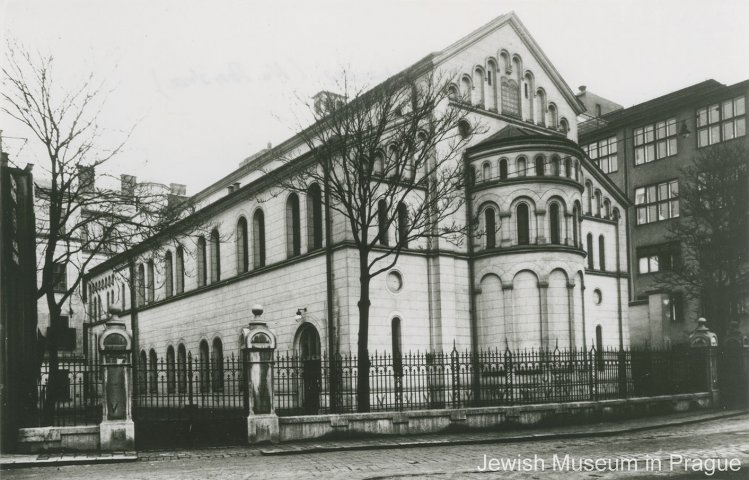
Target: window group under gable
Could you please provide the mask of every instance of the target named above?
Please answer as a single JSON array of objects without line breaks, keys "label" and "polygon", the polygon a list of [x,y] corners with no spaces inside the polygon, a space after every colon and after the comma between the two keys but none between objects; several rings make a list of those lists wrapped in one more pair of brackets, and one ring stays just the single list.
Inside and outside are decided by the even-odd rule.
[{"label": "window group under gable", "polygon": [[616,135],[608,138],[583,146],[583,150],[598,167],[605,173],[617,172],[618,168],[617,152],[618,152]]},{"label": "window group under gable", "polygon": [[746,135],[745,101],[745,97],[741,96],[736,98],[717,103],[704,108],[698,109],[696,114],[697,134],[698,147],[702,147],[729,140]]},{"label": "window group under gable", "polygon": [[635,165],[639,165],[677,154],[677,138],[676,119],[673,118],[642,127],[634,129],[635,161]]},{"label": "window group under gable", "polygon": [[635,189],[635,204],[637,212],[637,224],[640,225],[669,219],[679,217],[679,204],[678,195],[679,189],[677,180],[670,181],[642,187]]},{"label": "window group under gable", "polygon": [[502,113],[508,115],[520,117],[520,102],[518,84],[513,80],[508,80],[503,77],[501,84],[501,95]]}]

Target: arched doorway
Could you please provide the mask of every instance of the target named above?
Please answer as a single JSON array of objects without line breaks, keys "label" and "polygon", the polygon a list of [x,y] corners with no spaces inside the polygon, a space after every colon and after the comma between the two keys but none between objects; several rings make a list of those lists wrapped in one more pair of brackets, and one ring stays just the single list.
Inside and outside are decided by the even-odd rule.
[{"label": "arched doorway", "polygon": [[299,329],[297,347],[303,370],[302,380],[303,386],[302,398],[304,414],[318,414],[320,406],[321,380],[321,357],[320,336],[315,326],[309,323],[304,323]]}]

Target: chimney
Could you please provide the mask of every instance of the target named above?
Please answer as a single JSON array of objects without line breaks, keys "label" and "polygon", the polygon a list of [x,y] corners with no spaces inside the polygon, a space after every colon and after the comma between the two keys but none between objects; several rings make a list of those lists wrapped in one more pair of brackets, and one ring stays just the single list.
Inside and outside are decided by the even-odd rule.
[{"label": "chimney", "polygon": [[181,196],[185,196],[186,194],[186,185],[182,184],[172,183],[170,183],[170,194],[172,195]]},{"label": "chimney", "polygon": [[313,101],[313,106],[315,114],[321,117],[331,113],[345,104],[345,97],[342,95],[327,91],[320,91],[312,97]]},{"label": "chimney", "polygon": [[580,87],[579,85],[579,89],[580,93],[585,93],[586,91],[586,87],[587,89],[586,85],[581,85]]},{"label": "chimney", "polygon": [[95,189],[95,168],[92,166],[84,166],[78,165],[78,173],[79,189],[81,192],[92,193]]},{"label": "chimney", "polygon": [[137,183],[137,177],[132,175],[125,174],[121,174],[121,193],[126,196],[131,197],[135,196],[135,190]]}]

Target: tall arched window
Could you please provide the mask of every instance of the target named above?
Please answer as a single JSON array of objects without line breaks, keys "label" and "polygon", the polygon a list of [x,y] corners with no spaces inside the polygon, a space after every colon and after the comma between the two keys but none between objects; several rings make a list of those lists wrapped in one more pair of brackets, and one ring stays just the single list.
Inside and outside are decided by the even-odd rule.
[{"label": "tall arched window", "polygon": [[554,176],[560,176],[561,174],[561,162],[559,158],[557,157],[553,157],[551,161],[551,174]]},{"label": "tall arched window", "polygon": [[482,166],[482,179],[483,181],[487,181],[491,176],[491,166],[489,162],[485,162]]},{"label": "tall arched window", "polygon": [[206,286],[207,282],[207,271],[206,267],[207,261],[206,246],[206,242],[204,237],[200,236],[197,242],[197,277],[198,287]]},{"label": "tall arched window", "polygon": [[176,383],[175,368],[176,364],[175,359],[175,352],[173,346],[169,345],[167,349],[166,358],[167,389],[167,393],[171,394],[175,393],[176,387]]},{"label": "tall arched window", "polygon": [[587,206],[586,204],[587,210],[586,208],[588,216],[593,214],[592,204],[594,203],[592,202],[593,196],[593,191],[591,182],[586,182],[585,186],[587,195]]},{"label": "tall arched window", "polygon": [[187,392],[187,358],[185,346],[183,344],[179,344],[177,352],[177,376],[178,392],[182,394]]},{"label": "tall arched window", "polygon": [[594,263],[593,240],[593,235],[590,233],[588,233],[587,238],[587,263],[588,269],[594,270]]},{"label": "tall arched window", "polygon": [[558,127],[558,113],[556,105],[551,102],[548,107],[549,117],[549,128],[556,130]]},{"label": "tall arched window", "polygon": [[391,323],[392,353],[394,372],[397,375],[402,375],[402,354],[403,356],[401,341],[401,319],[398,317],[394,317]]},{"label": "tall arched window", "polygon": [[501,94],[502,114],[518,117],[520,116],[520,98],[518,84],[515,80],[508,79],[503,76],[501,83]]},{"label": "tall arched window", "polygon": [[604,200],[604,218],[608,218],[607,219],[611,218],[611,205],[609,200],[608,198]]},{"label": "tall arched window", "polygon": [[378,200],[378,240],[381,245],[388,246],[389,244],[388,225],[388,221],[387,202],[384,200]]},{"label": "tall arched window", "polygon": [[546,122],[546,96],[545,92],[542,88],[538,88],[536,93],[535,118],[536,123],[545,126]]},{"label": "tall arched window", "polygon": [[146,293],[146,283],[145,268],[143,264],[139,264],[137,272],[137,305],[141,306],[145,303]]},{"label": "tall arched window", "polygon": [[473,104],[481,106],[485,106],[484,79],[485,75],[483,69],[478,66],[474,68],[473,82],[474,90],[473,100]]},{"label": "tall arched window", "polygon": [[496,222],[495,211],[492,207],[487,207],[484,212],[484,219],[486,234],[486,248],[489,249],[496,248]]},{"label": "tall arched window", "polygon": [[562,118],[559,123],[560,123],[560,130],[565,136],[568,134],[569,130],[569,125],[568,121],[564,118]]},{"label": "tall arched window", "polygon": [[549,211],[550,229],[550,240],[552,244],[560,244],[560,211],[558,203],[554,202],[555,203],[551,203]]},{"label": "tall arched window", "polygon": [[154,301],[155,293],[155,280],[154,265],[153,260],[149,260],[147,264],[147,281],[148,285],[147,288],[147,302],[150,303]]},{"label": "tall arched window", "polygon": [[253,216],[253,268],[263,267],[265,264],[265,236],[264,215],[261,209],[257,209]]},{"label": "tall arched window", "polygon": [[464,75],[461,79],[460,85],[461,89],[461,96],[463,101],[470,104],[472,92],[471,78],[467,75]]},{"label": "tall arched window", "polygon": [[220,280],[220,274],[221,270],[220,261],[220,240],[219,233],[217,229],[213,229],[210,236],[211,240],[211,260],[210,264],[211,268],[211,281],[212,283],[216,282]]},{"label": "tall arched window", "polygon": [[314,250],[322,248],[323,242],[323,222],[322,195],[320,187],[314,182],[307,190],[307,219],[308,241],[308,246],[309,250]]},{"label": "tall arched window", "polygon": [[401,247],[406,248],[408,247],[409,223],[409,214],[407,205],[403,202],[399,202],[398,207],[398,240]]},{"label": "tall arched window", "polygon": [[545,167],[544,163],[544,158],[541,156],[537,156],[535,159],[535,175],[539,176],[543,176],[544,174]]},{"label": "tall arched window", "polygon": [[453,84],[452,84],[448,86],[448,98],[451,100],[458,100],[459,98],[459,90],[457,86]]},{"label": "tall arched window", "polygon": [[516,210],[516,220],[518,240],[518,245],[527,245],[530,243],[529,214],[529,210],[528,205],[524,203],[520,203]]},{"label": "tall arched window", "polygon": [[496,87],[497,89],[496,81],[493,80],[498,71],[496,63],[493,59],[489,59],[487,63],[487,82],[488,86],[487,103],[487,109],[497,112],[497,94]]},{"label": "tall arched window", "polygon": [[287,199],[286,206],[286,228],[287,250],[287,257],[293,257],[301,254],[300,233],[300,216],[298,196],[294,193],[291,193]]},{"label": "tall arched window", "polygon": [[165,285],[165,297],[170,298],[173,294],[173,265],[172,254],[170,250],[165,253],[164,263]]},{"label": "tall arched window", "polygon": [[147,392],[148,384],[147,380],[148,366],[148,358],[145,350],[141,350],[139,356],[139,364],[137,370],[137,381],[138,387],[140,394],[144,394]]},{"label": "tall arched window", "polygon": [[596,189],[595,196],[595,209],[596,209],[595,213],[597,217],[601,217],[602,205],[602,196],[600,191]]},{"label": "tall arched window", "polygon": [[176,264],[175,268],[176,286],[176,293],[180,294],[184,292],[184,278],[185,274],[184,267],[184,250],[181,245],[176,248]]},{"label": "tall arched window", "polygon": [[198,368],[200,379],[200,388],[201,393],[210,393],[210,369],[209,348],[207,340],[202,340],[199,345],[199,363]]},{"label": "tall arched window", "polygon": [[385,163],[385,158],[383,152],[378,150],[374,155],[373,162],[373,175],[382,175],[384,171]]},{"label": "tall arched window", "polygon": [[504,180],[507,179],[508,175],[508,163],[507,159],[501,159],[499,165],[500,175],[500,179]]},{"label": "tall arched window", "polygon": [[222,392],[224,388],[224,381],[223,377],[224,373],[224,362],[223,347],[221,339],[217,337],[213,340],[211,355],[212,390],[214,392]]},{"label": "tall arched window", "polygon": [[596,366],[598,370],[603,370],[605,366],[603,359],[603,349],[602,326],[597,324],[595,331],[596,339]]},{"label": "tall arched window", "polygon": [[578,232],[580,219],[580,210],[579,206],[576,201],[576,203],[573,208],[573,238],[574,246],[577,247],[580,245]]},{"label": "tall arched window", "polygon": [[247,221],[243,216],[238,219],[236,230],[236,242],[237,270],[238,274],[247,272],[249,268],[248,236]]},{"label": "tall arched window", "polygon": [[572,177],[572,161],[570,157],[565,158],[565,175],[568,179]]},{"label": "tall arched window", "polygon": [[527,166],[526,159],[523,157],[519,157],[516,162],[517,166],[517,176],[521,177],[526,175]]},{"label": "tall arched window", "polygon": [[158,361],[156,353],[154,349],[151,349],[149,353],[149,393],[158,393]]},{"label": "tall arched window", "polygon": [[599,242],[599,269],[601,270],[605,270],[606,268],[605,263],[605,240],[603,235],[599,235],[598,244]]}]

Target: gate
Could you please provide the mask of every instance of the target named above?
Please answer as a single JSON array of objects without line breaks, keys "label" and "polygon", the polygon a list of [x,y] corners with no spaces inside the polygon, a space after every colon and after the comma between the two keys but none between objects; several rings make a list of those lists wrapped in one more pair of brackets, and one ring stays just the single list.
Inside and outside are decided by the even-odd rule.
[{"label": "gate", "polygon": [[175,360],[173,348],[168,349],[166,359],[157,360],[154,353],[147,360],[143,351],[135,367],[134,374],[135,390],[133,409],[137,447],[143,449],[182,446],[214,446],[247,444],[247,432],[248,399],[244,381],[245,362],[232,356],[228,358],[215,357],[210,360],[205,354],[195,359],[181,347]]},{"label": "gate", "polygon": [[749,348],[745,348],[739,340],[731,338],[725,341],[723,345],[719,347],[718,370],[718,378],[721,398],[723,402],[727,407],[731,408],[746,407],[749,403],[749,398],[747,398],[749,391]]}]

